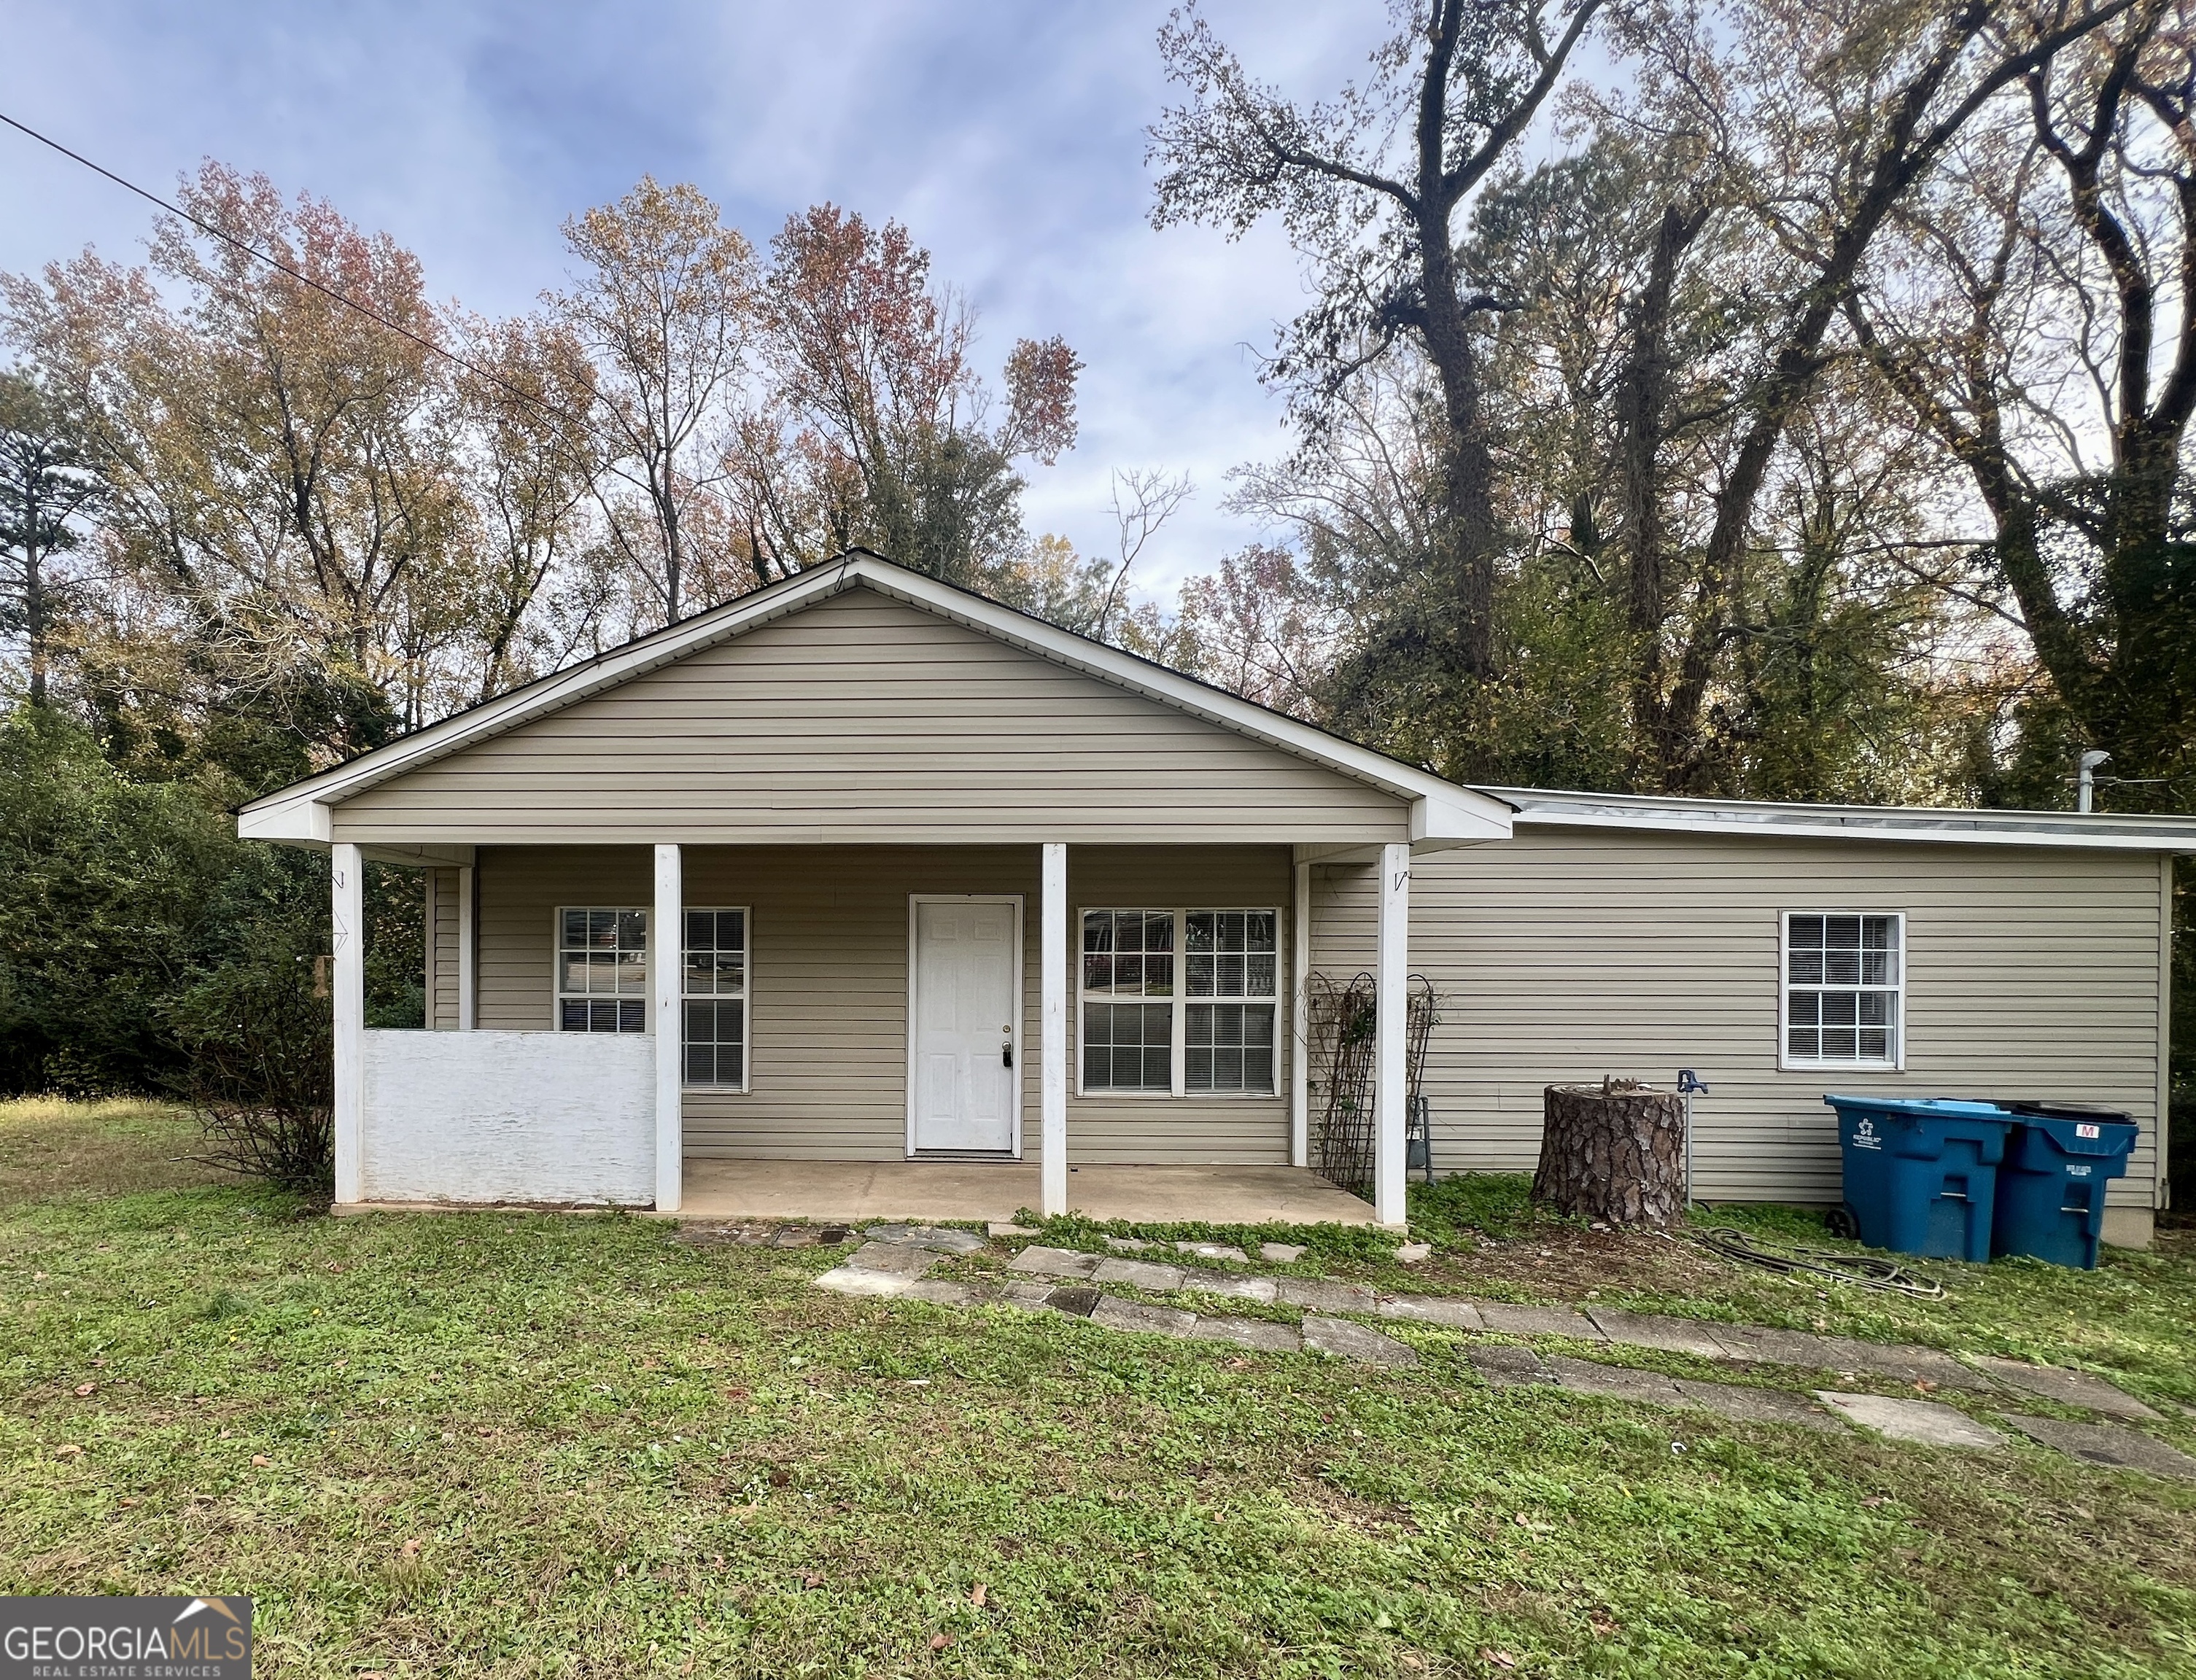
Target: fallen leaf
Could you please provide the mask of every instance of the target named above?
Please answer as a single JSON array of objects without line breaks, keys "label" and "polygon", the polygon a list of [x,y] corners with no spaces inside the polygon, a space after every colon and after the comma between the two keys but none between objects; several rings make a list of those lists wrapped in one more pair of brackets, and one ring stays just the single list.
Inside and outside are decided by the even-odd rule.
[{"label": "fallen leaf", "polygon": [[1590,1626],[1597,1636],[1604,1638],[1612,1636],[1617,1630],[1619,1625],[1611,1614],[1605,1610],[1596,1610],[1589,1614],[1588,1619]]},{"label": "fallen leaf", "polygon": [[49,1279],[49,1274],[43,1271],[34,1272],[33,1278],[33,1282],[42,1282]]},{"label": "fallen leaf", "polygon": [[1505,1670],[1514,1669],[1517,1665],[1517,1659],[1507,1652],[1494,1648],[1481,1648],[1477,1653],[1480,1659],[1497,1667]]},{"label": "fallen leaf", "polygon": [[825,1578],[822,1573],[812,1572],[803,1575],[803,1588],[812,1590],[822,1587],[825,1582]]},{"label": "fallen leaf", "polygon": [[981,1608],[985,1607],[987,1600],[987,1588],[985,1584],[980,1583],[974,1586],[971,1594],[971,1602],[974,1608]]},{"label": "fallen leaf", "polygon": [[1878,1509],[1890,1503],[1888,1496],[1875,1495],[1868,1497],[1861,1502],[1866,1509]]},{"label": "fallen leaf", "polygon": [[1521,1512],[1515,1515],[1513,1521],[1517,1526],[1523,1527],[1531,1527],[1530,1519],[1527,1514]]},{"label": "fallen leaf", "polygon": [[254,1468],[268,1468],[271,1466],[271,1459],[265,1454],[253,1454],[251,1462]]},{"label": "fallen leaf", "polygon": [[933,1636],[929,1642],[929,1648],[933,1651],[941,1651],[948,1648],[954,1642],[950,1636],[942,1631]]},{"label": "fallen leaf", "polygon": [[401,1555],[407,1559],[415,1558],[419,1556],[423,1545],[422,1540],[417,1537],[405,1540],[400,1549]]},{"label": "fallen leaf", "polygon": [[55,1456],[61,1458],[70,1458],[82,1455],[84,1449],[78,1444],[65,1444],[56,1448]]},{"label": "fallen leaf", "polygon": [[748,1398],[750,1391],[748,1388],[740,1386],[731,1386],[723,1391],[727,1398],[734,1400],[743,1400]]},{"label": "fallen leaf", "polygon": [[119,1500],[118,1504],[121,1508],[126,1509],[135,1507],[141,1504],[141,1500],[135,1497],[127,1497]]},{"label": "fallen leaf", "polygon": [[82,1398],[88,1397],[95,1394],[96,1385],[90,1381],[77,1386],[72,1391],[76,1397]]}]

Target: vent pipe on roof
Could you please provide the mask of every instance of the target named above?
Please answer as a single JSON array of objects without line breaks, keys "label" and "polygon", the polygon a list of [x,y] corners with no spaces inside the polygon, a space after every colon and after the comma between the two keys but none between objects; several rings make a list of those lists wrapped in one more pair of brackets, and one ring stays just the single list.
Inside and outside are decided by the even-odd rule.
[{"label": "vent pipe on roof", "polygon": [[2082,753],[2078,760],[2077,812],[2087,814],[2092,812],[2095,769],[2112,757],[2109,752],[2099,749],[2089,749]]}]

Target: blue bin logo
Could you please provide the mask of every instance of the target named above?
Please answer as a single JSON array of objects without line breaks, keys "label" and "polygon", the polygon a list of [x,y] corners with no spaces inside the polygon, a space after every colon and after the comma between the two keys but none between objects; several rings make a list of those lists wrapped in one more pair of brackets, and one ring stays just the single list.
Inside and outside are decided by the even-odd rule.
[{"label": "blue bin logo", "polygon": [[1882,1143],[1871,1117],[1863,1117],[1856,1124],[1852,1140],[1854,1147],[1879,1151]]}]

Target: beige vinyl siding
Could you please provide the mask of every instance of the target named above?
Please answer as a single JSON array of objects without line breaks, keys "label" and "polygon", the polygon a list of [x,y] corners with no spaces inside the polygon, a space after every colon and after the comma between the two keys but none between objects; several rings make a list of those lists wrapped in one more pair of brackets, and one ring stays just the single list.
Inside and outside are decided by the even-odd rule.
[{"label": "beige vinyl siding", "polygon": [[456,1031],[459,1024],[459,969],[458,896],[459,871],[453,867],[425,869],[427,915],[427,1026],[432,1030]]},{"label": "beige vinyl siding", "polygon": [[[2151,854],[2019,847],[1779,840],[1537,828],[1521,824],[1512,841],[1418,858],[1412,872],[1411,961],[1443,995],[1428,1072],[1440,1169],[1529,1169],[1536,1162],[1544,1086],[1615,1073],[1671,1084],[1679,1066],[1693,1066],[1712,1088],[1696,1105],[1697,1186],[1709,1198],[1836,1201],[1841,1167],[1828,1092],[2021,1097],[2089,1102],[2129,1111],[2144,1128],[2128,1179],[2113,1186],[2114,1204],[2149,1207],[2154,1196],[2161,1020],[2159,865]],[[1780,912],[1822,909],[1906,915],[1905,1071],[1778,1069]],[[1313,968],[1344,976],[1372,962],[1376,885],[1369,868],[1315,869]]]},{"label": "beige vinyl siding", "polygon": [[[1023,898],[1022,1133],[1025,1160],[1039,1158],[1039,855],[1036,847],[688,847],[682,857],[685,900],[695,906],[747,905],[750,911],[750,1066],[747,1093],[691,1089],[685,1098],[686,1152],[723,1158],[894,1160],[905,1156],[909,895],[916,893],[1020,893]],[[478,854],[480,1027],[543,1030],[553,1025],[552,919],[558,905],[647,906],[653,892],[650,853],[641,847],[496,846]],[[1268,1099],[1085,1098],[1070,1094],[1068,1124],[1071,1162],[1286,1164],[1286,1095]],[[1070,848],[1070,904],[1288,904],[1289,852],[1273,847]],[[1076,1055],[1072,1007],[1069,1060]]]},{"label": "beige vinyl siding", "polygon": [[1407,838],[1408,803],[1338,773],[865,589],[854,589],[359,794],[332,810],[334,839],[364,842],[808,843],[1169,843],[1361,842]]}]

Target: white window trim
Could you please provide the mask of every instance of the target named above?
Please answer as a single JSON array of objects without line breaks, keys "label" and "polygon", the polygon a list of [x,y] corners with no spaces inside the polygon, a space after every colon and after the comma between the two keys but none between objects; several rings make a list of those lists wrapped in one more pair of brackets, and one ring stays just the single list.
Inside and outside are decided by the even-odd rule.
[{"label": "white window trim", "polygon": [[[1911,973],[1907,913],[1901,911],[1843,907],[1829,909],[1801,909],[1780,912],[1777,927],[1778,958],[1777,1065],[1780,1071],[1812,1072],[1829,1071],[1905,1072],[1907,1053],[1906,1006]],[[1791,989],[1789,976],[1789,922],[1794,916],[1864,915],[1891,918],[1898,926],[1899,963],[1893,1026],[1895,1056],[1888,1059],[1793,1059],[1789,1054],[1789,1005]]]},{"label": "white window trim", "polygon": [[[682,1091],[702,1094],[743,1096],[751,1094],[753,1074],[753,996],[754,984],[754,921],[752,908],[746,905],[683,905],[679,943],[679,1012],[682,1037],[680,1063]],[[743,918],[742,984],[738,1000],[742,1004],[742,1079],[737,1085],[720,1082],[693,1083],[685,1077],[685,1006],[690,996],[717,1000],[722,994],[689,994],[685,990],[686,973],[684,915],[688,912],[719,914],[737,911]],[[650,953],[653,958],[653,934]]]},{"label": "white window trim", "polygon": [[[549,1007],[551,1031],[563,1031],[562,1006],[568,996],[563,988],[563,920],[568,910],[610,910],[617,915],[639,914],[646,922],[653,921],[650,907],[581,903],[558,905],[552,912],[550,941],[552,967]],[[643,1007],[644,1027],[641,1034],[610,1035],[622,1036],[648,1036],[653,1033],[649,1002],[651,996],[655,940],[651,928],[644,934],[644,990],[633,996]]]},{"label": "white window trim", "polygon": [[[1197,904],[1184,906],[1157,904],[1106,903],[1074,907],[1072,958],[1076,972],[1073,1048],[1076,1097],[1107,1100],[1273,1101],[1287,1098],[1281,1051],[1283,966],[1289,955],[1283,908],[1267,904]],[[1192,913],[1271,914],[1275,919],[1276,968],[1273,1040],[1274,1088],[1268,1092],[1223,1091],[1188,1092],[1187,1086],[1187,916]],[[1171,996],[1170,1088],[1167,1091],[1086,1086],[1083,1037],[1086,998],[1083,921],[1089,913],[1159,912],[1174,917],[1175,990]]]}]

